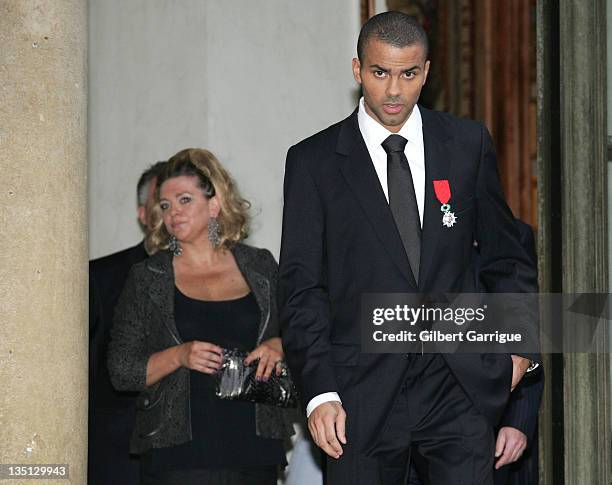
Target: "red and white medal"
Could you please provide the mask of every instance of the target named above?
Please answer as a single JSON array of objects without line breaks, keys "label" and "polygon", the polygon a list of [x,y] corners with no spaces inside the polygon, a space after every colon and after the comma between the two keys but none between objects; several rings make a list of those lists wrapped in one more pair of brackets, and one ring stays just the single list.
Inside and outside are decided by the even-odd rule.
[{"label": "red and white medal", "polygon": [[449,202],[451,195],[450,186],[448,180],[433,180],[435,195],[441,204],[441,211],[443,212],[442,223],[445,227],[452,227],[456,223],[457,219],[451,209]]}]

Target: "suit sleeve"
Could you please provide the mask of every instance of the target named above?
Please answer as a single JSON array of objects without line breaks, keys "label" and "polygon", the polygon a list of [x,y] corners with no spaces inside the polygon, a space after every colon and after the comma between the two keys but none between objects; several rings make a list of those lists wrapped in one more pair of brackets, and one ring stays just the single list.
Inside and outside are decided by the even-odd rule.
[{"label": "suit sleeve", "polygon": [[509,401],[501,421],[500,427],[506,426],[515,428],[523,432],[527,437],[528,446],[532,445],[535,435],[535,431],[537,426],[538,416],[544,384],[544,378],[541,367],[534,371],[535,375],[531,375],[526,377],[519,382],[516,389],[511,393]]},{"label": "suit sleeve", "polygon": [[[477,206],[476,238],[480,248],[480,271],[479,278],[488,293],[537,293],[537,270],[533,262],[520,242],[519,231],[512,213],[505,200],[497,168],[497,161],[489,133],[483,125],[481,129],[481,153],[476,190]],[[533,297],[527,306],[528,297],[520,300],[508,297],[508,301],[514,311],[508,313],[514,318],[511,327],[522,334],[530,351],[523,353],[519,354],[534,361],[540,361],[539,354],[530,350],[538,347],[539,339],[538,310],[532,306],[537,299]]]},{"label": "suit sleeve", "polygon": [[134,268],[131,269],[116,308],[108,351],[108,368],[112,384],[119,391],[140,391],[146,388],[146,376],[148,360],[150,356],[147,347],[145,320],[143,309],[143,301],[138,289],[142,290],[142,285],[139,286]]},{"label": "suit sleeve", "polygon": [[287,361],[300,389],[304,406],[314,397],[320,394],[338,391],[330,355],[330,308],[327,285],[325,239],[325,209],[315,182],[306,164],[308,160],[293,146],[288,152],[285,171],[283,223],[279,277],[279,299],[283,344]]}]

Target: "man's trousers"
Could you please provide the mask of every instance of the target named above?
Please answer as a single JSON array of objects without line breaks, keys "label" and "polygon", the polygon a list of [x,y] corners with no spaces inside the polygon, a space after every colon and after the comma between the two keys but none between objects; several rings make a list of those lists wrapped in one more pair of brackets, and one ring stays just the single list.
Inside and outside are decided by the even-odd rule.
[{"label": "man's trousers", "polygon": [[479,413],[458,383],[441,356],[436,354],[411,354],[407,356],[410,362],[402,388],[395,401],[393,408],[380,432],[380,437],[371,455],[367,456],[350,443],[343,447],[344,452],[340,459],[328,458],[328,485],[402,485],[410,483],[410,451],[415,448],[423,459],[422,479],[429,485],[493,485],[494,436],[492,426],[483,414]]}]

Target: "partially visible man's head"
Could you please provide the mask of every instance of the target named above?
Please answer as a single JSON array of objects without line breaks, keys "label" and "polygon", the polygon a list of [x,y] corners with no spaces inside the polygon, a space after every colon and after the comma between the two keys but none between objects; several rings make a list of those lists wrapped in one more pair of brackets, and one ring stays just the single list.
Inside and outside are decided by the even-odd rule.
[{"label": "partially visible man's head", "polygon": [[137,183],[137,189],[138,219],[144,232],[147,233],[152,229],[152,223],[151,219],[152,209],[156,202],[155,198],[156,184],[157,178],[161,173],[167,162],[163,161],[159,161],[151,166],[143,172]]},{"label": "partially visible man's head", "polygon": [[357,46],[358,58],[353,59],[353,73],[356,80],[362,87],[366,110],[370,115],[390,131],[398,132],[410,115],[425,83],[429,69],[427,36],[422,28],[414,18],[400,12],[391,11],[374,16],[365,23],[360,33]]}]

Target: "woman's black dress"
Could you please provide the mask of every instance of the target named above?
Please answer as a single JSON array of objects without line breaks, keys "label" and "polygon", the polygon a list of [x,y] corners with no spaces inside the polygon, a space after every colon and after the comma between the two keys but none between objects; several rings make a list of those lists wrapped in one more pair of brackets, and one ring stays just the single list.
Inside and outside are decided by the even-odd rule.
[{"label": "woman's black dress", "polygon": [[[181,470],[181,480],[186,480],[185,472],[193,471],[194,479],[207,469],[216,476],[220,471],[232,469],[250,474],[273,477],[272,482],[252,480],[248,483],[275,483],[277,465],[286,463],[282,440],[257,437],[255,430],[255,405],[249,402],[220,400],[215,394],[216,383],[211,375],[190,370],[190,406],[193,441],[172,447],[153,449],[143,456],[145,475],[151,478],[169,474]],[[260,310],[252,293],[236,300],[214,301],[197,300],[183,295],[176,287],[175,292],[175,319],[178,331],[184,343],[195,340],[210,342],[225,348],[235,348],[248,351],[254,349],[256,345]],[[157,481],[146,480],[152,483],[161,483]]]}]

